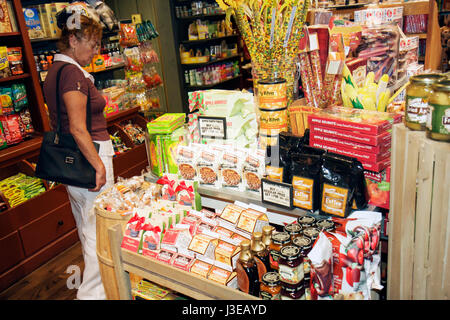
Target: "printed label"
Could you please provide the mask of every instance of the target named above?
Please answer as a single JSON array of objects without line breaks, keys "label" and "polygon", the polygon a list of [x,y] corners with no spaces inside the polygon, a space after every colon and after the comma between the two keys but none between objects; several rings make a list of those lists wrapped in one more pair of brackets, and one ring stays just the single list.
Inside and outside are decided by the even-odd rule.
[{"label": "printed label", "polygon": [[281,264],[279,264],[279,271],[280,277],[283,282],[286,282],[292,284],[296,284],[303,280],[304,276],[304,269],[303,262],[296,267],[292,268],[288,266]]},{"label": "printed label", "polygon": [[427,102],[423,98],[419,98],[407,96],[406,103],[406,121],[411,122],[413,122],[421,124],[426,124],[429,112],[429,107]]},{"label": "printed label", "polygon": [[282,182],[283,174],[283,167],[280,168],[271,166],[266,166],[266,173],[269,179],[276,182]]},{"label": "printed label", "polygon": [[322,211],[331,214],[343,217],[345,216],[346,206],[348,194],[348,189],[338,187],[324,183],[323,185],[322,200]]},{"label": "printed label", "polygon": [[287,109],[282,109],[284,110],[274,111],[260,111],[260,125],[261,129],[280,129],[286,126],[288,121],[288,114]]},{"label": "printed label", "polygon": [[287,103],[286,90],[286,82],[282,82],[284,83],[268,84],[258,83],[258,93],[259,109],[270,110],[285,108]]},{"label": "printed label", "polygon": [[304,209],[311,210],[313,207],[313,189],[314,181],[311,179],[295,176],[294,176],[292,180],[293,190],[293,205]]},{"label": "printed label", "polygon": [[450,106],[442,105],[430,104],[430,119],[428,127],[432,132],[442,134],[450,134]]},{"label": "printed label", "polygon": [[292,185],[278,183],[267,180],[262,180],[262,201],[283,206],[286,207],[291,208],[292,200]]},{"label": "printed label", "polygon": [[199,126],[199,133],[202,138],[221,139],[226,139],[226,129],[227,127],[226,122],[226,118],[201,117],[200,116],[198,120]]}]

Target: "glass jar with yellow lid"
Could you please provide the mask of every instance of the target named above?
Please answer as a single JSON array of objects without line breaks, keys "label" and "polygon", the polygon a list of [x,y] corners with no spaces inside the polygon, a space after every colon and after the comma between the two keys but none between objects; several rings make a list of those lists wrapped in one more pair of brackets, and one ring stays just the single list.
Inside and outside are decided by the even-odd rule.
[{"label": "glass jar with yellow lid", "polygon": [[430,95],[428,103],[430,108],[430,115],[428,119],[426,131],[428,137],[434,140],[445,141],[450,142],[450,80],[444,80],[437,83],[432,86],[432,92]]},{"label": "glass jar with yellow lid", "polygon": [[428,99],[432,89],[432,85],[447,78],[445,76],[438,74],[420,74],[410,78],[410,82],[406,89],[405,121],[407,127],[413,130],[425,130],[429,113]]}]

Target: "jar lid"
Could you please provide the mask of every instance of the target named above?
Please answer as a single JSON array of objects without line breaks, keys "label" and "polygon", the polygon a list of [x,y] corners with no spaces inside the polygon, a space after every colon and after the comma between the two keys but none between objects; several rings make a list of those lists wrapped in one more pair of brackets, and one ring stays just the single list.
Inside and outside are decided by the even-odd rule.
[{"label": "jar lid", "polygon": [[446,78],[446,77],[440,74],[421,74],[410,77],[410,81],[413,83],[427,85],[431,85],[439,81],[447,79]]},{"label": "jar lid", "polygon": [[292,235],[293,234],[299,234],[301,232],[302,228],[298,223],[293,223],[285,225],[284,230],[286,232],[287,232]]},{"label": "jar lid", "polygon": [[286,80],[283,78],[277,78],[273,79],[273,80],[269,78],[265,78],[265,79],[260,80],[259,79],[258,84],[269,85],[284,83],[286,83]]},{"label": "jar lid", "polygon": [[312,241],[311,240],[310,238],[304,236],[300,236],[293,239],[294,246],[295,245],[303,249],[304,248],[310,246]]},{"label": "jar lid", "polygon": [[290,237],[289,233],[285,232],[278,232],[272,234],[272,240],[275,244],[279,244],[282,245],[290,242]]},{"label": "jar lid", "polygon": [[450,92],[450,80],[442,80],[444,81],[439,81],[439,82],[434,84],[433,87],[433,89],[440,91]]},{"label": "jar lid", "polygon": [[280,252],[284,259],[289,260],[294,260],[298,258],[300,254],[300,250],[299,248],[295,246],[290,245],[282,248]]},{"label": "jar lid", "polygon": [[335,222],[329,219],[321,219],[316,222],[316,225],[319,229],[329,231],[334,229],[335,227]]},{"label": "jar lid", "polygon": [[308,227],[303,230],[303,234],[308,237],[314,240],[316,238],[317,238],[320,232],[320,230],[314,227]]},{"label": "jar lid", "polygon": [[267,286],[274,287],[272,286],[276,286],[280,284],[280,278],[279,273],[275,272],[268,272],[264,274],[262,278],[262,282]]},{"label": "jar lid", "polygon": [[297,218],[298,223],[301,224],[312,224],[317,220],[313,217],[309,216],[304,216]]}]

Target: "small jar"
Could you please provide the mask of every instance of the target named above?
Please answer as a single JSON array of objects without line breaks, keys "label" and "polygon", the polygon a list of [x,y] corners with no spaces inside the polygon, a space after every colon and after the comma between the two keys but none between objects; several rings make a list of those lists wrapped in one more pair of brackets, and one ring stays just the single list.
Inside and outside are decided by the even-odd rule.
[{"label": "small jar", "polygon": [[433,90],[429,98],[430,117],[429,115],[426,131],[427,131],[427,137],[428,137],[434,140],[450,142],[450,80],[445,80],[435,84],[434,84],[432,88]]},{"label": "small jar", "polygon": [[275,232],[273,233],[272,234],[272,241],[269,250],[270,265],[273,271],[274,270],[278,270],[279,266],[278,262],[280,255],[280,250],[284,247],[291,244],[291,240],[290,235],[286,232]]},{"label": "small jar", "polygon": [[316,221],[315,225],[319,230],[323,230],[329,232],[333,232],[335,229],[335,224],[332,220],[328,219],[320,219]]},{"label": "small jar", "polygon": [[428,104],[429,96],[432,90],[432,85],[447,78],[439,74],[422,74],[410,77],[410,82],[406,89],[405,119],[405,123],[408,128],[415,130],[422,131],[426,129],[427,120],[430,112]]},{"label": "small jar", "polygon": [[309,238],[305,236],[300,236],[296,238],[295,238],[293,242],[294,245],[300,248],[301,254],[303,257],[303,262],[304,278],[303,282],[306,289],[309,289],[310,277],[310,261],[307,255],[311,251],[312,247],[312,240]]},{"label": "small jar", "polygon": [[280,277],[282,282],[290,284],[295,285],[299,283],[303,283],[304,275],[304,271],[303,258],[299,248],[292,245],[283,247],[280,251],[279,268]]},{"label": "small jar", "polygon": [[301,283],[294,285],[287,283],[282,282],[281,295],[281,300],[306,300],[305,293],[305,288],[302,283]]},{"label": "small jar", "polygon": [[280,277],[278,273],[276,272],[268,272],[263,275],[262,280],[260,286],[260,297],[264,300],[281,300],[281,286]]},{"label": "small jar", "polygon": [[303,235],[309,237],[313,243],[317,238],[320,232],[320,230],[314,227],[309,227],[304,229],[303,230]]},{"label": "small jar", "polygon": [[297,218],[297,222],[302,226],[302,228],[312,227],[314,224],[316,220],[314,217],[308,216],[304,215],[306,216],[304,216]]},{"label": "small jar", "polygon": [[284,230],[284,232],[286,232],[290,235],[291,239],[291,241],[293,241],[295,237],[299,236],[301,234],[302,228],[298,223],[293,223],[285,225]]}]

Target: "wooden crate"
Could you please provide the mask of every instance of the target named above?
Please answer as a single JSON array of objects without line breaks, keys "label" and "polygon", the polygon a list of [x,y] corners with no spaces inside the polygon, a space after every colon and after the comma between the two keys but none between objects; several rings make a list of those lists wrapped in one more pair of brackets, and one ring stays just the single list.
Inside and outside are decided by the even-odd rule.
[{"label": "wooden crate", "polygon": [[398,124],[393,126],[392,147],[392,174],[391,179],[390,222],[388,261],[388,276],[387,293],[388,299],[450,299],[450,221],[449,217],[450,201],[450,144],[431,140],[427,138],[425,132],[411,131],[402,124]]}]

